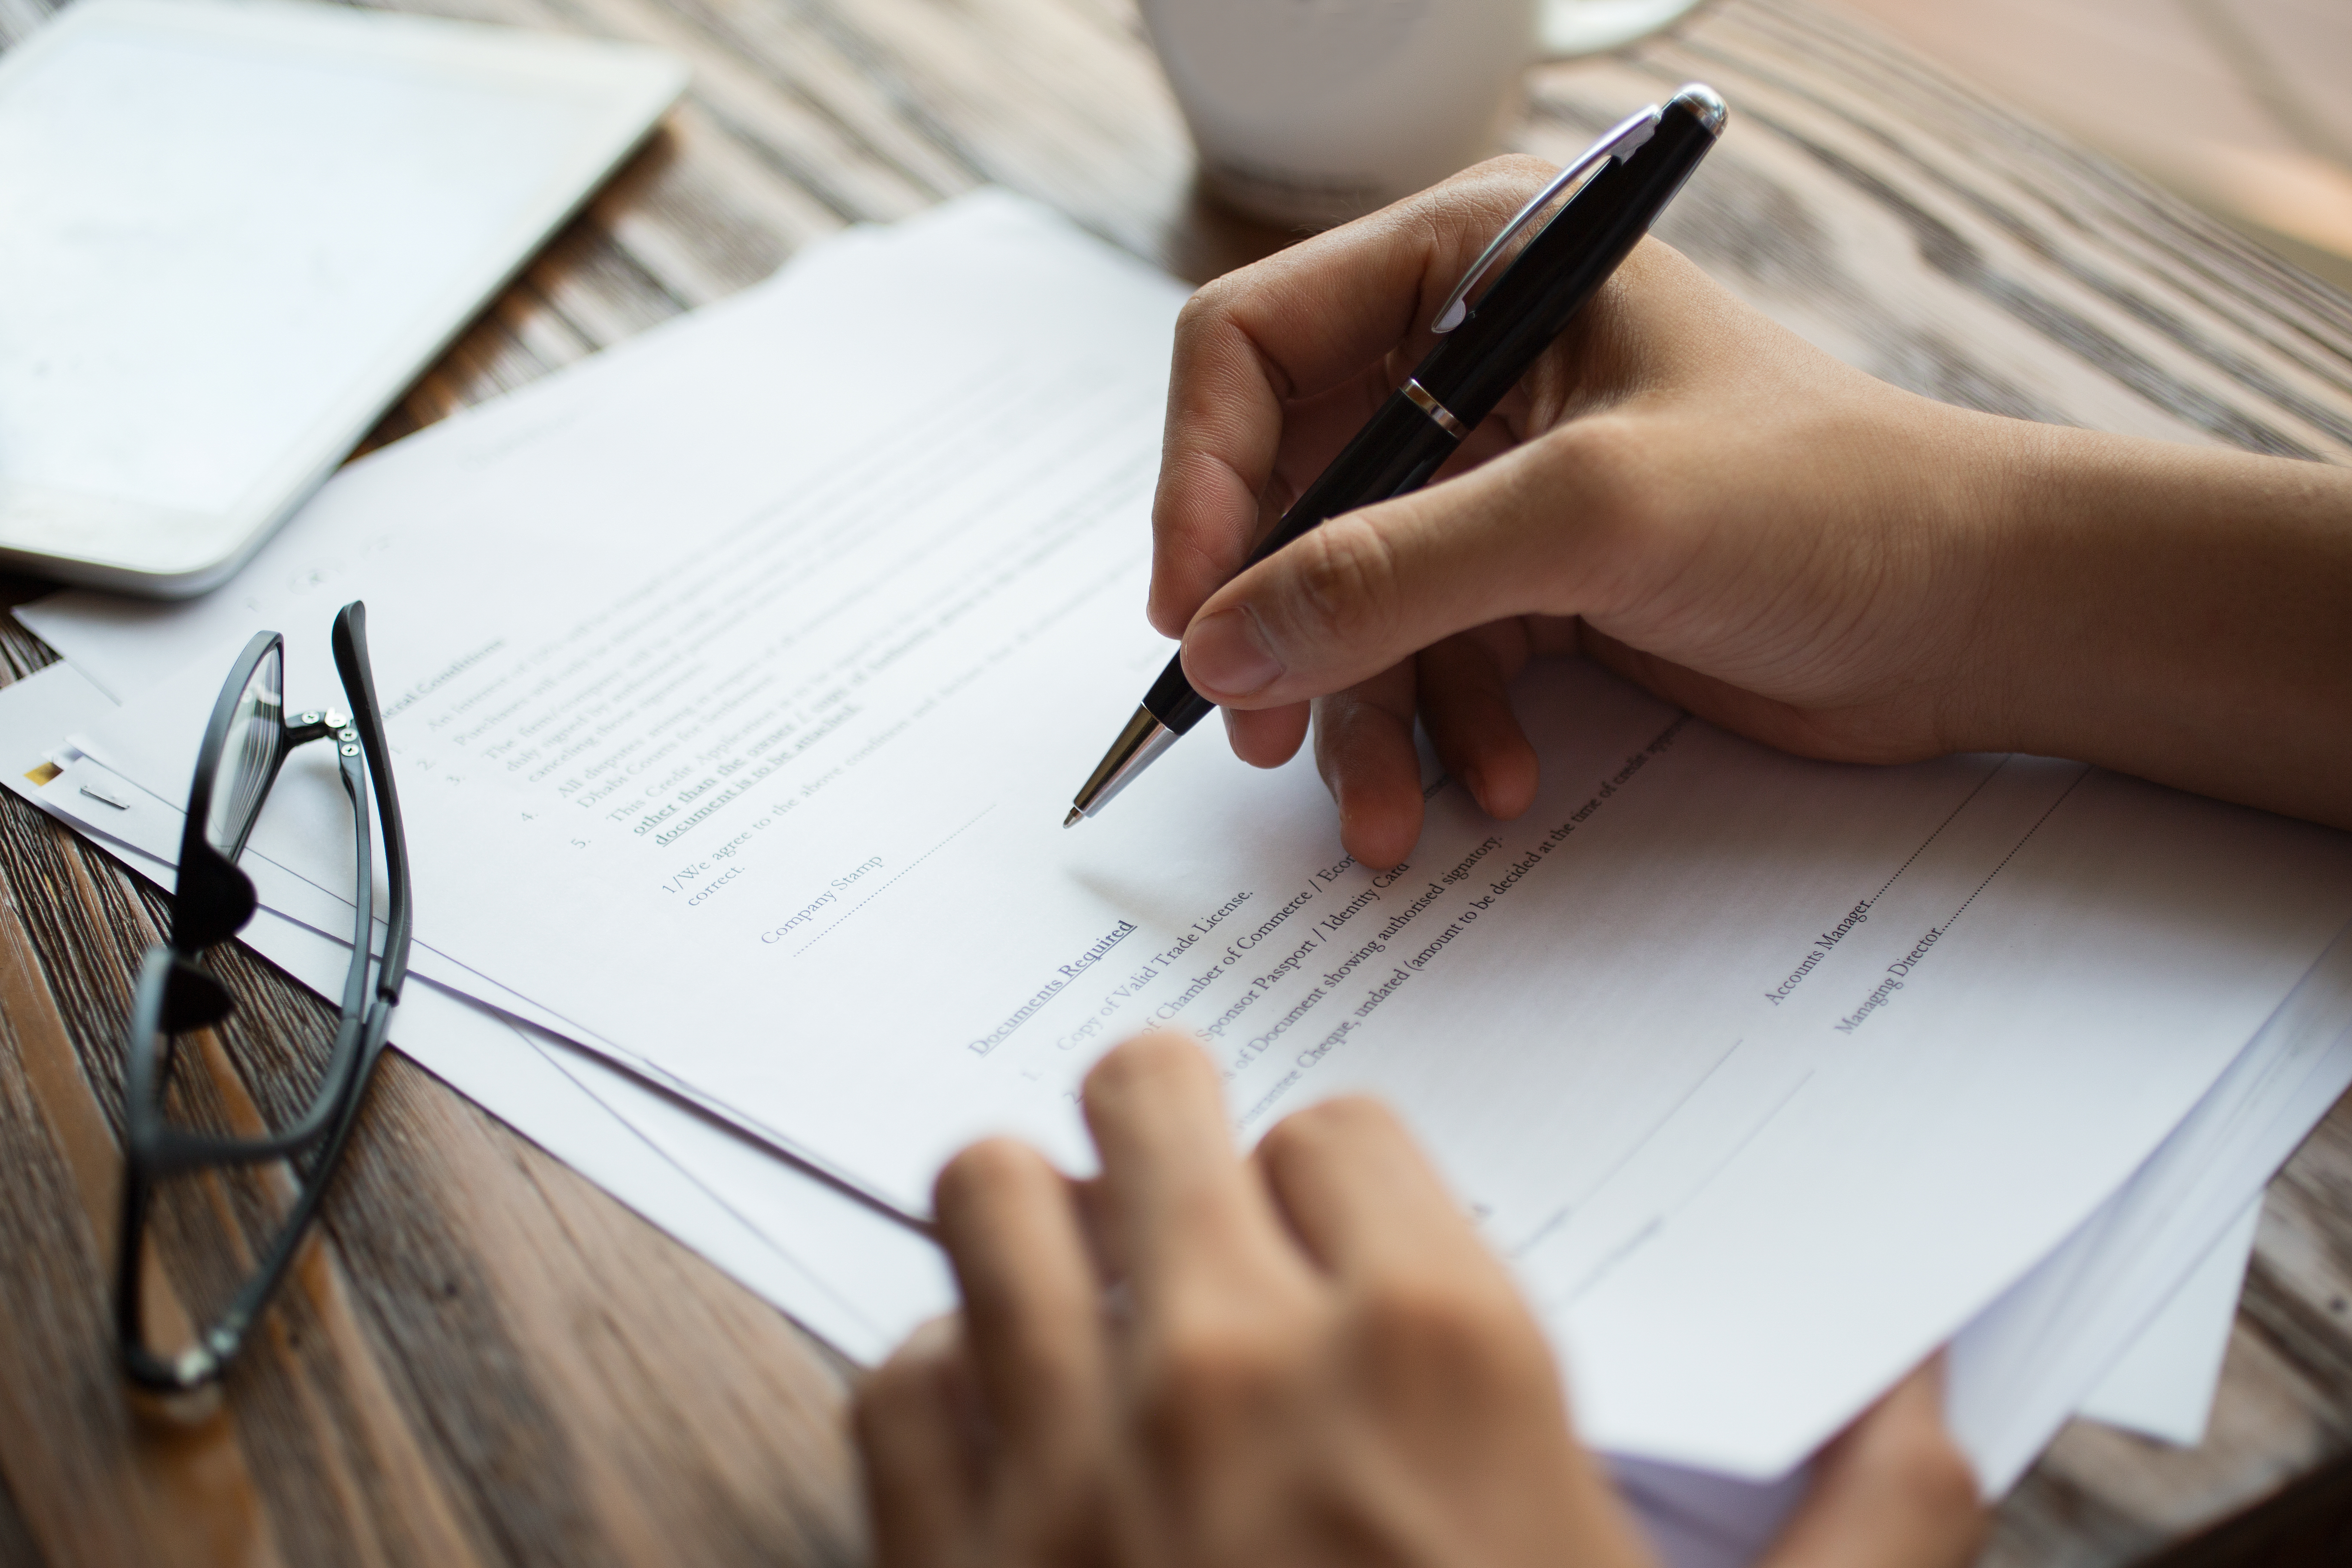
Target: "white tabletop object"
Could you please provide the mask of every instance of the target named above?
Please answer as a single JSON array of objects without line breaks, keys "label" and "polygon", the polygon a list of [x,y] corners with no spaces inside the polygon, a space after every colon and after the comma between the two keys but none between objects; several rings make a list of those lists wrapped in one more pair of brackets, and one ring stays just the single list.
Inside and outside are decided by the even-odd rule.
[{"label": "white tabletop object", "polygon": [[344,456],[415,377],[635,147],[685,87],[685,67],[660,51],[449,22],[266,0],[83,0],[0,60],[0,563],[84,584],[170,597],[200,592],[226,576]]}]

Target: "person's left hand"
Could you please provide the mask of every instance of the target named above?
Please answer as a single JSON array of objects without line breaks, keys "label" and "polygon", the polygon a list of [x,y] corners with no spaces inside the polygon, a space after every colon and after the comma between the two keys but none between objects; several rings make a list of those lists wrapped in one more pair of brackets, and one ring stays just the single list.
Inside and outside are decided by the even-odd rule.
[{"label": "person's left hand", "polygon": [[[1245,1160],[1234,1154],[1213,1067],[1187,1041],[1155,1034],[1115,1049],[1089,1075],[1084,1101],[1103,1174],[1075,1184],[1024,1145],[992,1140],[963,1152],[940,1176],[936,1215],[965,1298],[962,1312],[928,1326],[860,1387],[856,1414],[880,1568],[1127,1564],[1189,1568],[1348,1564],[1633,1567],[1650,1557],[1596,1460],[1572,1437],[1557,1371],[1542,1336],[1508,1279],[1391,1113],[1369,1100],[1338,1100],[1287,1118]],[[1769,1559],[1771,1568],[1957,1568],[1973,1554],[1982,1518],[1970,1476],[1942,1432],[1933,1369],[1908,1381],[1825,1453],[1813,1494]]]}]

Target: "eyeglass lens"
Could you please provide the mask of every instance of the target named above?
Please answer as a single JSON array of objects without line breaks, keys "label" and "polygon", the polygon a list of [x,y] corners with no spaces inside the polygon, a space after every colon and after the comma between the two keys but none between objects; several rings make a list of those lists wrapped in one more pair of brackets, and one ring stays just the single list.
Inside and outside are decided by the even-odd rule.
[{"label": "eyeglass lens", "polygon": [[282,647],[273,646],[257,665],[239,695],[211,785],[206,837],[220,853],[233,857],[269,781],[271,765],[279,740],[283,709]]}]

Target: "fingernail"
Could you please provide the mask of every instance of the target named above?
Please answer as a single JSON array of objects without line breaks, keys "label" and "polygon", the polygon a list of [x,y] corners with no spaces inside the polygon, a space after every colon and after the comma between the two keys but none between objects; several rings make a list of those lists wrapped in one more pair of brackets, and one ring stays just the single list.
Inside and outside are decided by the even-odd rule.
[{"label": "fingernail", "polygon": [[1267,647],[1253,614],[1245,608],[1234,608],[1199,621],[1185,634],[1181,657],[1189,679],[1210,693],[1236,697],[1253,696],[1284,674],[1284,666]]}]

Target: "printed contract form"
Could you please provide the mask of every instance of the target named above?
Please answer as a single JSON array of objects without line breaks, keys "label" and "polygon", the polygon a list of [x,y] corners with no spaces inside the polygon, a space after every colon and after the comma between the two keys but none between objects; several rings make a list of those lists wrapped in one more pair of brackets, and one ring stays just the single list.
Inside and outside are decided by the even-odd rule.
[{"label": "printed contract form", "polygon": [[[1328,1093],[1368,1088],[1397,1102],[1523,1275],[1567,1350],[1585,1430],[1602,1446],[1759,1478],[1778,1475],[2022,1276],[2107,1200],[2221,1075],[2352,914],[2352,856],[2343,837],[2045,759],[1964,756],[1898,770],[1812,764],[1736,741],[1582,665],[1538,670],[1517,692],[1546,770],[1535,807],[1496,825],[1432,772],[1429,826],[1407,867],[1376,874],[1345,859],[1311,766],[1255,773],[1213,746],[1180,749],[1086,834],[1061,831],[1057,798],[1167,650],[1140,623],[1169,327],[1181,291],[1007,198],[919,221],[957,225],[958,273],[896,277],[900,253],[850,238],[796,268],[796,309],[736,304],[734,353],[675,356],[662,332],[613,353],[627,380],[562,378],[372,459],[339,482],[228,591],[195,609],[63,608],[149,622],[188,670],[76,739],[94,759],[167,800],[182,790],[220,662],[257,625],[289,632],[289,694],[332,690],[321,632],[335,604],[365,597],[415,864],[420,942],[530,1003],[554,1025],[895,1206],[919,1213],[938,1162],[980,1132],[1013,1131],[1083,1163],[1072,1091],[1094,1055],[1138,1027],[1185,1026],[1208,1042],[1245,1131]],[[331,893],[349,888],[299,806],[266,819],[254,848]]]}]

